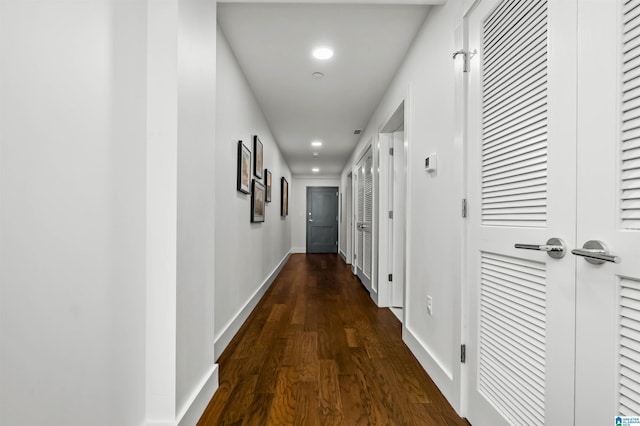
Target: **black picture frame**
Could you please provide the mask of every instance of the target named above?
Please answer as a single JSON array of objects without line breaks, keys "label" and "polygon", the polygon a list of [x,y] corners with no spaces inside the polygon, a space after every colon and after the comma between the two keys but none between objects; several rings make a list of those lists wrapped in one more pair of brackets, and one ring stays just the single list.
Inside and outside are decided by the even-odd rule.
[{"label": "black picture frame", "polygon": [[251,151],[245,146],[241,140],[238,141],[237,156],[237,162],[238,166],[237,171],[237,189],[238,191],[246,194],[250,193],[251,171]]},{"label": "black picture frame", "polygon": [[258,136],[254,134],[253,139],[254,165],[254,175],[258,178],[263,178],[263,145]]},{"label": "black picture frame", "polygon": [[288,210],[289,204],[288,189],[289,187],[288,182],[285,177],[281,177],[281,216],[285,217],[288,216],[289,208]]},{"label": "black picture frame", "polygon": [[266,189],[265,202],[271,202],[272,188],[272,174],[269,170],[265,169],[264,171],[265,179],[265,185]]},{"label": "black picture frame", "polygon": [[265,187],[262,183],[255,179],[252,180],[251,215],[251,222],[265,222]]}]

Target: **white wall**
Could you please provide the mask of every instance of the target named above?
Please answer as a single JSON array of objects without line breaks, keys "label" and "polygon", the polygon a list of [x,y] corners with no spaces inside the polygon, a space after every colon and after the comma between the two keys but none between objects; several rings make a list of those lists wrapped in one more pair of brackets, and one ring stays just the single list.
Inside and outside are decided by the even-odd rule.
[{"label": "white wall", "polygon": [[[280,180],[283,176],[291,183],[290,171],[278,148],[264,117],[238,65],[222,32],[218,29],[217,46],[217,97],[215,169],[216,193],[216,279],[215,296],[216,358],[221,353],[273,279],[278,268],[288,256],[291,248],[291,215],[284,219],[280,215]],[[240,139],[253,151],[252,135],[258,135],[263,144],[263,165],[272,172],[272,201],[266,204],[265,223],[250,223],[251,196],[236,191],[237,167],[237,144]]]},{"label": "white wall", "polygon": [[[211,378],[214,361],[214,332],[215,226],[214,212],[216,188],[215,163],[216,53],[216,3],[206,0],[180,0],[179,4],[178,63],[177,225],[176,343],[176,403],[179,417],[191,404]],[[198,401],[201,406],[192,408],[193,414],[201,414],[213,393],[210,384]]]},{"label": "white wall", "polygon": [[[405,123],[409,138],[407,228],[408,247],[407,284],[405,303],[404,339],[453,406],[460,410],[460,377],[459,346],[461,342],[461,293],[462,265],[460,261],[463,223],[460,214],[461,199],[463,195],[462,145],[454,132],[454,64],[450,55],[456,48],[454,41],[456,25],[461,22],[463,1],[449,1],[446,5],[433,7],[406,58],[364,132],[351,160],[341,176],[344,185],[347,180],[347,175],[366,142],[377,134],[403,100],[408,102],[410,115]],[[424,158],[434,152],[438,153],[438,173],[431,175],[424,171]],[[426,295],[433,297],[433,317],[426,314]]]},{"label": "white wall", "polygon": [[7,0],[0,3],[0,254],[0,424],[95,425],[195,424],[218,384],[214,360],[214,188],[216,4],[206,0],[167,0],[150,3],[144,0],[63,0],[52,3],[28,0]]},{"label": "white wall", "polygon": [[26,0],[5,0],[0,3],[0,291],[0,425],[140,425],[145,417],[145,173],[146,1],[72,0],[49,2]]},{"label": "white wall", "polygon": [[307,213],[306,211],[307,207],[306,201],[307,187],[315,186],[322,187],[336,187],[340,188],[340,177],[299,177],[295,176],[290,184],[290,217],[293,223],[293,229],[292,250],[296,253],[306,253],[306,227],[307,223],[306,219]]}]

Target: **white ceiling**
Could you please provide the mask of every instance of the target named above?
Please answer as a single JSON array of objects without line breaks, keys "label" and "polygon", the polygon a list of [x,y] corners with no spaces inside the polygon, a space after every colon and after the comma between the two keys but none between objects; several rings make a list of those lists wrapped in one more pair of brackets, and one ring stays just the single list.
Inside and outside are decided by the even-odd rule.
[{"label": "white ceiling", "polygon": [[[365,127],[399,66],[416,34],[426,17],[429,6],[425,5],[282,3],[245,3],[236,1],[232,3],[220,3],[218,7],[218,21],[243,71],[293,175],[304,176],[312,175],[311,167],[318,167],[321,175],[339,175],[345,165],[359,138],[353,131]],[[325,62],[314,59],[311,52],[316,45],[330,45],[335,53],[333,58]],[[319,149],[313,149],[310,144],[312,140],[321,140],[324,145]],[[311,75],[316,71],[324,73],[324,77],[318,80]],[[405,3],[424,3],[424,0],[410,0]],[[313,151],[320,153],[316,158],[312,156]]]}]

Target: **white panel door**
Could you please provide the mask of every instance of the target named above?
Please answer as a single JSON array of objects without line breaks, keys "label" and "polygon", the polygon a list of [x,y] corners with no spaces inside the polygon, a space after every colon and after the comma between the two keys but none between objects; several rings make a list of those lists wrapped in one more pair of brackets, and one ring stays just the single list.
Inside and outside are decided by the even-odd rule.
[{"label": "white panel door", "polygon": [[469,339],[466,350],[468,369],[467,417],[474,426],[525,425],[573,425],[575,311],[575,260],[571,254],[556,260],[543,251],[516,249],[514,244],[545,245],[550,238],[559,238],[571,245],[575,240],[575,147],[575,86],[576,64],[576,3],[562,0],[482,0],[468,17],[468,49],[478,51],[471,61],[468,91],[468,182],[469,200],[468,243]]},{"label": "white panel door", "polygon": [[392,270],[391,306],[400,308],[403,307],[405,284],[405,249],[406,227],[406,185],[406,148],[404,132],[394,132],[392,141],[394,153],[391,159],[393,165],[392,171],[393,175],[392,182],[393,189],[392,194],[392,209],[393,213],[392,232],[392,258],[391,256]]},{"label": "white panel door", "polygon": [[619,263],[605,262],[596,266],[577,256],[576,363],[576,425],[615,424],[614,415],[640,416],[640,1],[581,0],[579,4],[578,85],[578,183],[577,248],[590,240],[599,240],[606,245],[610,253],[619,257]]}]

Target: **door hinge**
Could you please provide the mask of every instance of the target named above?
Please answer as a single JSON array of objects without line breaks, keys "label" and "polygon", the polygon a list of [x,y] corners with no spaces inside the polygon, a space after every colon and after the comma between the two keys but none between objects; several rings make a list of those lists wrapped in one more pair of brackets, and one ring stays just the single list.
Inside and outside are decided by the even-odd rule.
[{"label": "door hinge", "polygon": [[393,211],[389,211],[388,216],[389,219],[393,219]]},{"label": "door hinge", "polygon": [[462,199],[462,217],[465,218],[467,217],[467,201],[466,199]]},{"label": "door hinge", "polygon": [[389,155],[392,156],[394,155],[394,148],[389,148]]},{"label": "door hinge", "polygon": [[460,359],[461,363],[465,363],[466,361],[466,344],[462,344],[461,347],[461,354]]},{"label": "door hinge", "polygon": [[339,192],[336,192],[336,196],[340,197],[339,196]]},{"label": "door hinge", "polygon": [[392,274],[388,274],[388,281],[391,282],[393,281],[393,276]]}]

